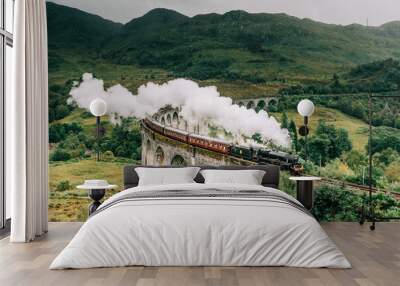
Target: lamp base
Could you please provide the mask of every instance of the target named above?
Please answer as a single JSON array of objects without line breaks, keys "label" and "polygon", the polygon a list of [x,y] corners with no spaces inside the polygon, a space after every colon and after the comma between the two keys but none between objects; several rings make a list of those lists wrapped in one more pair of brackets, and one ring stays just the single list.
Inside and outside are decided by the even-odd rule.
[{"label": "lamp base", "polygon": [[100,200],[104,197],[106,189],[90,189],[88,192],[89,196],[93,201],[89,208],[88,213],[89,211],[89,216],[97,210],[97,209],[101,204]]},{"label": "lamp base", "polygon": [[308,135],[310,130],[309,130],[308,126],[304,125],[299,127],[299,131],[298,131],[300,135],[304,137],[304,136]]}]

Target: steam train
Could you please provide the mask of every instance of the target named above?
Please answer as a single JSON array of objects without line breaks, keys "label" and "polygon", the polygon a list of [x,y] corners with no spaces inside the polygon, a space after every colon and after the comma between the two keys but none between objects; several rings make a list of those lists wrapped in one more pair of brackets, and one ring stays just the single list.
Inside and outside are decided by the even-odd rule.
[{"label": "steam train", "polygon": [[281,166],[282,169],[287,170],[296,170],[299,166],[299,160],[298,156],[279,151],[275,151],[264,148],[256,148],[244,146],[236,146],[226,141],[194,134],[170,127],[165,126],[159,123],[146,118],[143,120],[143,124],[150,129],[165,136],[181,142],[205,149],[247,160],[259,163],[260,164],[273,164]]}]

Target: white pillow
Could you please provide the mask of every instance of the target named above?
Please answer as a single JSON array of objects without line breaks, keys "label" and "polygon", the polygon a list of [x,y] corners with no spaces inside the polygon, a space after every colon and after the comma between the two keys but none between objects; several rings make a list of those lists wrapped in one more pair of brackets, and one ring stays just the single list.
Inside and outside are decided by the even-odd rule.
[{"label": "white pillow", "polygon": [[200,172],[204,178],[206,184],[215,183],[229,183],[240,184],[257,185],[261,185],[264,176],[266,172],[261,170],[221,170],[207,169]]},{"label": "white pillow", "polygon": [[139,177],[138,185],[140,186],[157,185],[176,184],[195,183],[194,179],[201,168],[196,167],[174,168],[153,168],[139,167],[134,169]]}]

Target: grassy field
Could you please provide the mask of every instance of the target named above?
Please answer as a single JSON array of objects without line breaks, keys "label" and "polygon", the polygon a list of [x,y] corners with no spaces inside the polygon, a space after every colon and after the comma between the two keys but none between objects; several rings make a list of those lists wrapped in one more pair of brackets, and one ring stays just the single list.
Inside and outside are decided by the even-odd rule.
[{"label": "grassy field", "polygon": [[[353,149],[364,152],[368,141],[368,125],[364,122],[360,120],[353,117],[347,115],[337,110],[324,107],[317,106],[315,112],[310,119],[309,123],[311,128],[310,133],[312,134],[316,129],[319,120],[325,120],[327,123],[335,125],[335,127],[339,128],[343,128],[349,131],[349,135],[353,145]],[[299,128],[303,123],[303,118],[298,114],[296,110],[288,110],[287,113],[289,120],[293,118]],[[270,113],[277,118],[277,120],[281,120],[282,113]]]},{"label": "grassy field", "polygon": [[[77,80],[81,77],[83,73],[90,73],[94,74],[96,78],[104,80],[105,89],[119,83],[134,94],[137,94],[138,87],[149,82],[163,83],[176,78],[171,72],[158,68],[141,67],[134,65],[120,65],[111,63],[105,60],[94,59],[92,55],[84,56],[77,52],[62,51],[58,51],[59,56],[64,60],[63,67],[52,70],[49,74],[49,79],[50,85],[56,84],[63,85],[69,79]],[[270,81],[266,83],[254,84],[241,80],[230,81],[219,79],[210,79],[208,80],[195,80],[202,86],[217,86],[219,92],[224,96],[228,96],[234,99],[261,97],[267,95],[276,94],[283,85],[279,82]]]},{"label": "grassy field", "polygon": [[[93,159],[79,160],[67,162],[54,163],[50,163],[50,184],[49,207],[49,221],[82,221],[86,220],[88,207],[91,201],[86,191],[76,189],[76,186],[83,183],[86,179],[106,179],[109,183],[118,185],[117,189],[107,192],[106,197],[122,190],[123,182],[123,166],[127,164],[124,160],[112,162],[97,162]],[[67,180],[71,186],[70,190],[62,191],[57,191],[57,185],[61,182]]]},{"label": "grassy field", "polygon": [[[70,114],[62,119],[53,122],[52,124],[65,124],[63,123],[69,124],[75,122],[75,123],[79,123],[82,127],[85,134],[92,134],[94,137],[96,130],[96,119],[94,116],[86,117],[83,115],[87,113],[86,112],[85,110],[78,108],[70,113]],[[106,115],[101,118],[101,125],[105,128],[107,133],[112,131],[112,125],[109,120],[109,117]]]},{"label": "grassy field", "polygon": [[96,78],[104,80],[104,85],[106,89],[116,84],[121,84],[135,94],[139,86],[150,81],[158,82],[161,83],[173,78],[167,71],[157,68],[146,68],[133,65],[119,65],[111,63],[108,61],[96,58],[95,54],[90,54],[87,50],[81,51],[71,51],[57,50],[57,56],[63,59],[62,66],[50,70],[49,75],[49,80],[50,84],[64,84],[68,79],[78,80],[85,73],[93,73]]}]

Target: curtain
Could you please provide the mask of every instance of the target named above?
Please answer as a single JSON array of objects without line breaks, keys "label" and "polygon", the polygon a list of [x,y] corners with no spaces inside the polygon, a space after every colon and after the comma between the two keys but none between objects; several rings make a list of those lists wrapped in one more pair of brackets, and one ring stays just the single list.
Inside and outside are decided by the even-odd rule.
[{"label": "curtain", "polygon": [[16,0],[15,7],[14,57],[15,62],[13,76],[13,92],[8,106],[10,107],[6,115],[7,141],[6,148],[7,152],[6,163],[9,169],[8,177],[10,181],[8,185],[11,189],[11,231],[10,242],[27,242],[32,240],[46,232],[48,228],[48,120],[48,110],[47,29],[45,0]]}]

